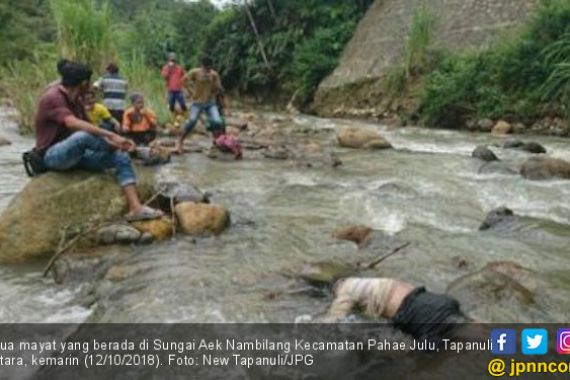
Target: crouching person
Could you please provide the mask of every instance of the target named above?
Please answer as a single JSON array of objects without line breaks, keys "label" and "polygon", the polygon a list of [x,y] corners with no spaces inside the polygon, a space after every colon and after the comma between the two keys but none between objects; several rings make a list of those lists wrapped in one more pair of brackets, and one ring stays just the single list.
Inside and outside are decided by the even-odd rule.
[{"label": "crouching person", "polygon": [[156,114],[150,109],[145,106],[144,97],[140,94],[135,93],[131,95],[132,106],[125,111],[123,118],[123,132],[126,133],[126,136],[134,140],[137,145],[149,145],[152,141],[156,139],[157,133],[156,129],[157,125],[157,121]]},{"label": "crouching person", "polygon": [[[368,317],[375,319],[384,318],[392,321],[394,327],[408,334],[417,339],[434,339],[451,336],[456,337],[469,335],[472,331],[457,331],[472,320],[461,311],[458,301],[447,295],[429,292],[423,287],[415,287],[409,283],[389,278],[360,278],[352,277],[339,280],[333,285],[333,292],[334,298],[325,318],[329,321],[337,321],[344,318],[353,311],[360,310]],[[473,336],[478,337],[478,332],[474,332]]]},{"label": "crouching person", "polygon": [[141,204],[136,188],[136,178],[133,167],[127,152],[134,150],[136,146],[132,141],[124,138],[115,133],[95,126],[89,122],[82,101],[83,97],[88,89],[92,73],[90,69],[83,64],[67,62],[61,71],[62,78],[61,84],[50,88],[39,99],[35,122],[36,138],[36,148],[43,156],[44,165],[48,170],[59,171],[66,171],[74,169],[83,169],[97,171],[102,171],[108,169],[114,169],[119,184],[122,188],[128,204],[129,211],[125,218],[130,221],[160,218],[164,213]]}]

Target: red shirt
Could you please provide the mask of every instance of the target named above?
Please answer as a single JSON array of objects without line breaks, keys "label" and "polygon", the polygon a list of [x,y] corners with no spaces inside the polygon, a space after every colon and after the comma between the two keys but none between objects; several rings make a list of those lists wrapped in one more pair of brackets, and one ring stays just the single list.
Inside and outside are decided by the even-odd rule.
[{"label": "red shirt", "polygon": [[183,78],[185,75],[185,71],[180,65],[176,64],[172,65],[167,64],[162,67],[161,73],[162,77],[166,80],[168,91],[181,91],[183,87]]},{"label": "red shirt", "polygon": [[72,115],[83,120],[88,121],[83,104],[78,101],[73,101],[61,86],[53,86],[46,90],[39,100],[35,118],[36,148],[40,150],[45,150],[57,143],[63,140],[73,133],[66,127],[64,121],[66,117]]}]

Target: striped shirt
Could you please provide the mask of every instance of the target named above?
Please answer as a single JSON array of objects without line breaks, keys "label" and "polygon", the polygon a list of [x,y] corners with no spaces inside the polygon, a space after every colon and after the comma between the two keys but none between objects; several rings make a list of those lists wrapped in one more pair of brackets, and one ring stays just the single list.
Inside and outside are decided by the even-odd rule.
[{"label": "striped shirt", "polygon": [[126,108],[125,100],[127,91],[127,81],[118,74],[111,74],[107,73],[95,83],[95,87],[98,87],[103,93],[103,105],[110,110],[114,111],[116,110],[120,111]]}]

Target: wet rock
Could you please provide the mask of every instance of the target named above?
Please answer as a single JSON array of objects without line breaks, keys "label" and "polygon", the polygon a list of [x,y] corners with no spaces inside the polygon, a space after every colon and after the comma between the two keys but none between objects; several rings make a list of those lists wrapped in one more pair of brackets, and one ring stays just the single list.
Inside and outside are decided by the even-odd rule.
[{"label": "wet rock", "polygon": [[337,228],[333,233],[333,237],[338,240],[344,240],[356,243],[359,246],[364,246],[370,236],[372,229],[366,226],[362,225],[355,225],[351,226],[346,226]]},{"label": "wet rock", "polygon": [[287,148],[283,147],[270,147],[262,152],[263,156],[270,159],[281,160],[286,160],[290,158],[291,154],[289,150]]},{"label": "wet rock", "polygon": [[[139,244],[150,244],[154,242],[155,238],[150,232],[143,232],[139,241]],[[159,240],[158,238],[157,240]]]},{"label": "wet rock", "polygon": [[513,126],[512,133],[517,134],[522,134],[526,133],[527,129],[527,127],[525,124],[518,122],[520,123],[515,123]]},{"label": "wet rock", "polygon": [[533,271],[513,261],[491,261],[484,267],[503,274],[516,281],[532,292],[535,292],[547,285]]},{"label": "wet rock", "polygon": [[546,149],[541,144],[534,142],[528,142],[523,144],[520,148],[522,150],[530,153],[537,154],[542,154],[547,153]]},{"label": "wet rock", "polygon": [[191,202],[185,202],[177,205],[175,210],[182,232],[191,235],[217,235],[223,232],[230,224],[230,216],[229,212],[220,206],[204,204],[198,204]]},{"label": "wet rock", "polygon": [[511,124],[505,121],[498,121],[493,128],[491,133],[494,135],[499,136],[506,135],[512,133],[513,128]]},{"label": "wet rock", "polygon": [[377,132],[375,131],[362,128],[351,127],[340,130],[337,134],[337,139],[340,146],[355,149],[385,149],[392,148],[392,145]]},{"label": "wet rock", "polygon": [[450,283],[447,289],[448,293],[457,299],[462,301],[462,304],[475,305],[502,304],[512,306],[513,304],[522,306],[526,306],[534,302],[534,296],[533,292],[514,279],[507,275],[487,267],[479,271],[462,276]]},{"label": "wet rock", "polygon": [[521,148],[524,144],[524,142],[522,140],[518,139],[509,139],[503,144],[503,148],[508,149],[516,149]]},{"label": "wet rock", "polygon": [[[76,171],[77,172],[57,173],[53,172],[47,173],[30,181],[21,192],[10,203],[0,217],[0,262],[21,262],[31,258],[53,254],[59,243],[62,231],[66,230],[74,234],[83,232],[104,221],[122,218],[127,209],[127,205],[114,176],[110,174]],[[138,191],[142,199],[150,197],[153,179],[152,171],[138,169],[139,176]],[[91,245],[97,241],[84,241],[85,246]]]},{"label": "wet rock", "polygon": [[510,209],[506,207],[500,207],[493,210],[488,213],[485,219],[479,228],[482,231],[492,229],[503,223],[508,223],[512,222],[515,218],[514,212]]},{"label": "wet rock", "polygon": [[160,193],[156,199],[156,205],[161,209],[167,212],[172,212],[171,207],[172,201],[175,205],[184,202],[205,203],[209,203],[209,194],[202,191],[191,184],[174,182],[160,182],[155,185],[153,189],[155,193]]},{"label": "wet rock", "polygon": [[511,175],[518,175],[518,168],[513,167],[513,165],[506,162],[500,161],[495,161],[493,162],[488,162],[484,164],[479,168],[478,173],[481,174],[490,174]]},{"label": "wet rock", "polygon": [[147,242],[149,238],[144,234],[150,234],[153,240],[160,241],[165,240],[171,237],[174,231],[173,224],[171,218],[166,216],[159,219],[144,221],[133,222],[132,226],[140,232],[138,233],[142,233],[141,240],[143,236]]},{"label": "wet rock", "polygon": [[479,130],[482,132],[491,132],[493,128],[494,124],[494,122],[490,119],[480,119],[478,123]]},{"label": "wet rock", "polygon": [[138,242],[141,236],[141,232],[132,226],[128,225],[116,224],[118,225],[112,225],[106,226],[102,228],[97,231],[97,240],[99,244],[106,245],[118,243],[119,244],[130,244]]},{"label": "wet rock", "polygon": [[0,146],[12,145],[11,141],[6,138],[2,136],[0,136]]},{"label": "wet rock", "polygon": [[485,161],[489,162],[494,161],[498,161],[498,158],[492,150],[491,150],[486,146],[478,146],[472,153],[472,157]]},{"label": "wet rock", "polygon": [[559,159],[542,157],[533,157],[526,161],[522,166],[520,172],[523,177],[530,180],[539,180],[562,179],[570,179],[570,162]]},{"label": "wet rock", "polygon": [[100,278],[107,269],[106,261],[99,257],[89,258],[79,258],[61,257],[54,265],[52,271],[55,282],[59,284],[78,283],[85,283]]}]

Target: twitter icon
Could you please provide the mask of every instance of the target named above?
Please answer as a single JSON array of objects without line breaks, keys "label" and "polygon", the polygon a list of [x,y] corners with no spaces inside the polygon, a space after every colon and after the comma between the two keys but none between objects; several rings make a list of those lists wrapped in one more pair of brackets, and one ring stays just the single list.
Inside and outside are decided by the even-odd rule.
[{"label": "twitter icon", "polygon": [[521,337],[522,353],[526,355],[545,355],[548,350],[548,334],[547,330],[543,329],[524,329],[522,332]]}]

